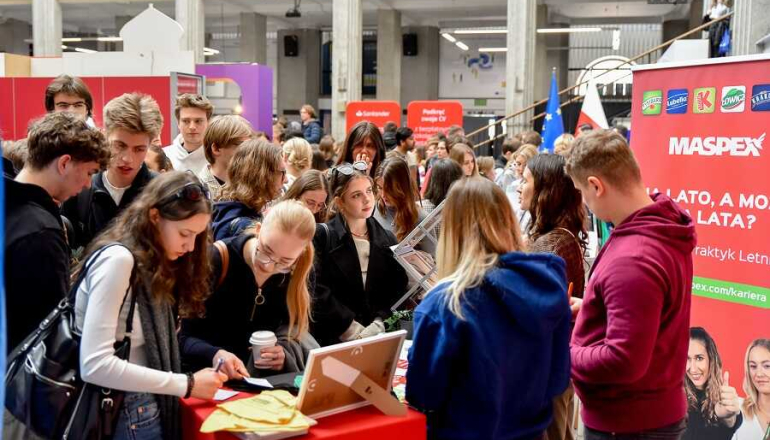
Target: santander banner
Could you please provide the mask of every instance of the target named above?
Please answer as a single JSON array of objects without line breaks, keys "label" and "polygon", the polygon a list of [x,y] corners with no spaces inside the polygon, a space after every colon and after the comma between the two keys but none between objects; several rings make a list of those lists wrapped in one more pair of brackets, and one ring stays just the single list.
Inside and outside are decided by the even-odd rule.
[{"label": "santander banner", "polygon": [[770,125],[770,56],[754,56],[731,61],[730,57],[699,62],[695,65],[643,66],[634,69],[633,108],[632,112],[633,134],[631,147],[639,161],[647,191],[666,193],[690,213],[697,229],[698,242],[694,252],[694,273],[691,327],[703,327],[716,344],[725,371],[730,373],[729,385],[735,387],[743,398],[746,348],[757,338],[770,338],[770,153],[768,137]]},{"label": "santander banner", "polygon": [[398,102],[392,101],[352,101],[347,104],[346,111],[346,132],[349,132],[352,127],[359,122],[364,121],[368,121],[374,123],[382,132],[384,125],[388,122],[394,122],[397,126],[401,126],[401,108]]},{"label": "santander banner", "polygon": [[463,122],[463,109],[462,104],[458,101],[414,101],[409,103],[407,110],[407,126],[414,131],[414,137],[417,144],[423,144],[431,137],[440,131],[444,131],[452,125],[457,125],[462,126]]}]

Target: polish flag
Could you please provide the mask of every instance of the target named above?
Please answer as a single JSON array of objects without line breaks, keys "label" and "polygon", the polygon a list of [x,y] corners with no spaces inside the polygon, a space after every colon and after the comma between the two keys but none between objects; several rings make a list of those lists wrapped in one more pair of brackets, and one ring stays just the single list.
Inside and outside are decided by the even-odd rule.
[{"label": "polish flag", "polygon": [[579,135],[579,127],[584,124],[588,123],[595,129],[601,128],[604,129],[608,129],[609,127],[600,99],[595,82],[591,80],[587,87],[586,93],[579,117],[577,122],[577,126],[575,136]]}]

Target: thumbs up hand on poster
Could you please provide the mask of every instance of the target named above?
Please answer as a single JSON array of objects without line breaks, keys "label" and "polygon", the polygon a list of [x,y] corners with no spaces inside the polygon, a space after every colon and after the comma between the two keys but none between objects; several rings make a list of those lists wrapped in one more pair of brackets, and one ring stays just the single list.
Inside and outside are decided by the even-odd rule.
[{"label": "thumbs up hand on poster", "polygon": [[729,385],[729,372],[725,371],[723,374],[722,386],[720,388],[720,400],[715,407],[715,412],[718,418],[723,420],[723,423],[729,426],[733,426],[735,423],[737,415],[740,411],[738,396],[735,388]]}]

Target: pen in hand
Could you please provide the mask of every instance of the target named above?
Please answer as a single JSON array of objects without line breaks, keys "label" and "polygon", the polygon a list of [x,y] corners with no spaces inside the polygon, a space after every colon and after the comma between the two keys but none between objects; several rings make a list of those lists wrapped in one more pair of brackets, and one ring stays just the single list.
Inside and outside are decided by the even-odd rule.
[{"label": "pen in hand", "polygon": [[224,363],[224,359],[223,358],[219,358],[217,362],[217,366],[216,367],[215,372],[220,372],[220,370]]}]

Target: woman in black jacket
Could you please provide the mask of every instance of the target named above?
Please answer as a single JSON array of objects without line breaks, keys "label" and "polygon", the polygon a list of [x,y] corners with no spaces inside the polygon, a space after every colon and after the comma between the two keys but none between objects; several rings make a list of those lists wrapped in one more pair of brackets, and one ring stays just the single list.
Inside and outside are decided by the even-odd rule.
[{"label": "woman in black jacket", "polygon": [[367,162],[344,163],[332,169],[330,186],[334,214],[330,221],[317,227],[314,243],[317,255],[315,269],[317,279],[314,303],[313,334],[322,345],[326,345],[379,334],[385,331],[383,321],[391,315],[390,307],[406,292],[407,282],[406,273],[394,258],[390,247],[398,243],[393,234],[382,228],[372,215],[375,204],[373,181],[367,174]]},{"label": "woman in black jacket", "polygon": [[[308,341],[308,330],[310,318],[310,281],[314,257],[311,242],[315,229],[315,222],[311,212],[298,201],[282,201],[272,207],[261,225],[246,230],[243,235],[223,240],[226,249],[211,250],[215,287],[213,293],[206,301],[205,317],[198,319],[183,319],[179,336],[180,348],[184,362],[190,366],[216,366],[221,358],[224,364],[222,370],[230,379],[241,379],[257,373],[256,369],[278,372],[296,372],[304,369],[305,354],[302,349]],[[276,334],[279,343],[274,347],[262,348],[260,359],[253,359],[249,339],[254,331],[269,331]],[[224,256],[228,258],[227,269],[223,274]]]}]

